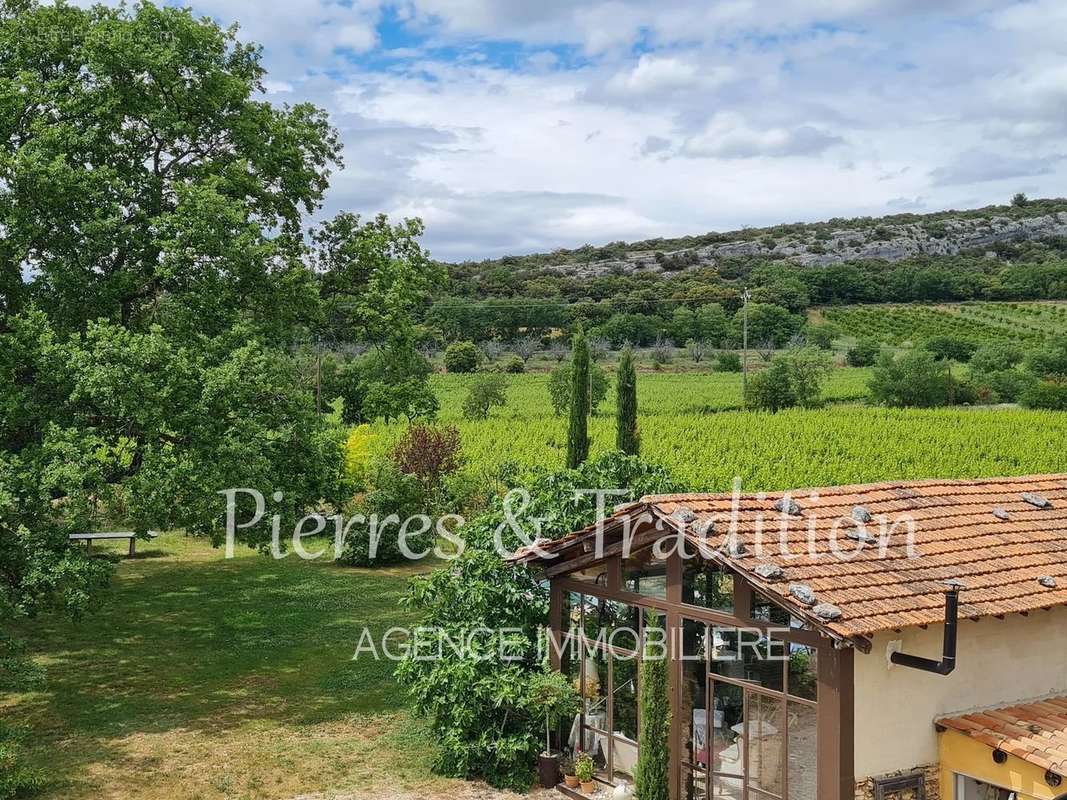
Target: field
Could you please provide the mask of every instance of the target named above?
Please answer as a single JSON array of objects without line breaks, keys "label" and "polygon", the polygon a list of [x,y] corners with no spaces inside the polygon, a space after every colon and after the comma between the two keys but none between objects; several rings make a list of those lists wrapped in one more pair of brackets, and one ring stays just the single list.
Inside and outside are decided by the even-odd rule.
[{"label": "field", "polygon": [[839,326],[845,335],[853,338],[870,337],[890,345],[914,343],[936,336],[951,336],[978,342],[1008,342],[1029,346],[1039,346],[1050,337],[1067,335],[1067,303],[1004,303],[976,302],[972,303],[929,306],[903,306],[897,305],[857,306],[823,309],[819,314]]},{"label": "field", "polygon": [[47,668],[47,684],[40,692],[0,696],[0,716],[7,725],[31,726],[30,763],[46,771],[50,786],[42,797],[72,800],[141,798],[145,800],[249,798],[287,798],[313,791],[390,788],[427,797],[455,792],[456,783],[434,778],[428,770],[433,751],[427,733],[403,711],[402,695],[392,680],[390,661],[352,660],[364,624],[377,636],[408,619],[398,605],[410,570],[369,572],[287,559],[279,561],[244,550],[231,562],[204,542],[166,533],[133,560],[123,560],[102,608],[80,623],[48,616],[7,630],[28,640],[29,653]]},{"label": "field", "polygon": [[[770,489],[925,477],[970,477],[1062,470],[1067,441],[1067,419],[1059,413],[1002,408],[963,408],[932,410],[890,410],[843,402],[865,397],[868,370],[840,369],[831,373],[825,396],[842,403],[814,411],[796,410],[765,415],[734,410],[739,403],[741,376],[725,374],[701,375],[640,374],[638,382],[643,457],[667,466],[689,490],[727,490],[734,476],[740,476],[749,489]],[[565,462],[566,420],[552,416],[543,375],[509,376],[508,405],[486,421],[464,421],[459,409],[469,377],[445,375],[435,377],[435,387],[442,402],[441,421],[459,428],[469,469],[477,474],[493,473],[503,466],[558,468]],[[593,454],[610,449],[614,442],[613,400],[610,395],[590,425]],[[403,427],[378,425],[376,448],[384,453]]]}]

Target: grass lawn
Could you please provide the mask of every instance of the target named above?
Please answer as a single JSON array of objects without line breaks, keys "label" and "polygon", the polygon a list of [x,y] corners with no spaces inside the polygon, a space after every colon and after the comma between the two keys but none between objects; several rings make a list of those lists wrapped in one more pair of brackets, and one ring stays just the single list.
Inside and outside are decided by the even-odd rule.
[{"label": "grass lawn", "polygon": [[[97,798],[287,798],[310,792],[372,790],[379,786],[422,795],[449,789],[449,783],[429,774],[433,752],[424,728],[405,713],[402,695],[391,676],[392,662],[352,659],[364,624],[377,635],[408,620],[398,603],[412,570],[357,570],[287,558],[279,561],[245,550],[229,562],[206,542],[168,533],[149,545],[135,560],[121,560],[112,588],[98,612],[77,623],[51,616],[19,624],[12,632],[28,641],[29,653],[48,669],[48,683],[42,692],[0,696],[0,714],[6,723],[32,727],[28,753],[33,765],[45,770],[50,784],[43,797],[70,800]],[[117,555],[126,545],[116,542],[108,548]]]}]

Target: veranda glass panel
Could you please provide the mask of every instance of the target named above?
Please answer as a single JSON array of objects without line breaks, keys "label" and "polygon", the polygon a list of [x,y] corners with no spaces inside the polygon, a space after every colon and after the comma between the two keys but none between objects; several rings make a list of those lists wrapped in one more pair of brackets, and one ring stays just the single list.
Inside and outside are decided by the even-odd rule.
[{"label": "veranda glass panel", "polygon": [[691,559],[686,561],[683,567],[682,586],[682,599],[684,603],[731,614],[734,608],[733,598],[734,576],[717,564]]},{"label": "veranda glass panel", "polygon": [[613,658],[613,685],[612,689],[613,705],[613,722],[615,735],[630,739],[636,744],[638,736],[638,661],[636,657],[616,654]]},{"label": "veranda glass panel", "polygon": [[811,647],[790,643],[789,648],[788,685],[788,693],[793,696],[812,701],[817,700],[817,677],[818,673],[817,658],[817,650]]},{"label": "veranda glass panel", "polygon": [[743,750],[744,720],[744,692],[739,686],[712,681],[712,697],[713,725],[710,744],[712,759],[712,768],[715,773],[740,777],[744,775],[744,754]]},{"label": "veranda glass panel", "polygon": [[784,700],[750,692],[746,730],[748,755],[749,787],[779,797],[783,794],[784,749],[783,745],[785,728]]},{"label": "veranda glass panel", "polygon": [[681,705],[682,735],[685,748],[685,761],[690,764],[706,768],[710,764],[709,745],[711,727],[708,723],[707,705],[706,626],[702,623],[685,619],[682,630],[682,682]]},{"label": "veranda glass panel", "polygon": [[667,595],[667,564],[665,560],[657,558],[652,547],[648,547],[639,552],[632,554],[622,562],[623,587],[626,591],[653,598],[666,599]]},{"label": "veranda glass panel", "polygon": [[788,703],[788,800],[817,800],[817,708],[801,703]]},{"label": "veranda glass panel", "polygon": [[641,611],[639,607],[607,599],[593,599],[591,603],[587,597],[584,626],[589,639],[614,648],[636,651],[640,630]]},{"label": "veranda glass panel", "polygon": [[755,684],[774,691],[784,691],[785,646],[783,642],[763,636],[756,630],[721,627],[713,627],[711,631],[712,639],[712,672],[718,675]]}]

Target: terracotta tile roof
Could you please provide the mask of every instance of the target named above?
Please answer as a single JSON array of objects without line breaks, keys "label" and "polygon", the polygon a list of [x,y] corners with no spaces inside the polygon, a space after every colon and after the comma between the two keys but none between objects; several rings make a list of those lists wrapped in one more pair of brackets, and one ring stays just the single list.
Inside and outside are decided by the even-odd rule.
[{"label": "terracotta tile roof", "polygon": [[1007,708],[992,709],[938,720],[936,725],[963,733],[991,747],[1022,759],[1045,770],[1067,778],[1067,698],[1059,697]]},{"label": "terracotta tile roof", "polygon": [[[645,515],[667,528],[682,531],[691,543],[703,543],[710,558],[730,565],[772,598],[812,621],[811,609],[791,597],[790,585],[805,584],[814,592],[818,604],[831,604],[841,610],[838,620],[816,620],[825,631],[845,638],[864,637],[879,631],[943,622],[946,580],[959,580],[966,584],[960,595],[960,617],[998,616],[1067,604],[1067,474],[973,480],[935,480],[858,485],[739,496],[735,512],[731,494],[688,494],[651,496],[619,508],[604,524],[605,531]],[[595,534],[596,525],[548,544],[547,551],[558,551]],[[782,578],[767,582],[754,572],[762,564],[774,564],[782,569]],[[741,557],[730,556],[724,544],[731,535],[745,547]],[[790,497],[798,506],[796,515],[783,514],[775,504]],[[864,527],[852,520],[865,510],[872,518]],[[907,520],[914,523],[913,548],[908,546]],[[877,541],[864,544],[849,537],[865,534]],[[516,554],[515,561],[537,560],[528,552]],[[1044,498],[1047,508],[1032,504]]]}]

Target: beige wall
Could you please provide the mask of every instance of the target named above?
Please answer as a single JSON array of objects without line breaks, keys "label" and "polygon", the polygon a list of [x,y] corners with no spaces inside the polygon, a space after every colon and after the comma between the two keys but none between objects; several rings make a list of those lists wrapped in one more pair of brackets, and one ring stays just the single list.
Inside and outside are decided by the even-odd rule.
[{"label": "beige wall", "polygon": [[1004,619],[960,620],[956,671],[946,677],[897,666],[887,667],[887,644],[900,639],[904,652],[939,660],[941,652],[942,628],[933,626],[926,630],[916,628],[876,636],[871,654],[855,654],[855,772],[857,779],[938,763],[938,743],[933,723],[934,718],[972,710],[1067,693],[1067,607],[1035,612],[1028,616],[1010,615]]}]

